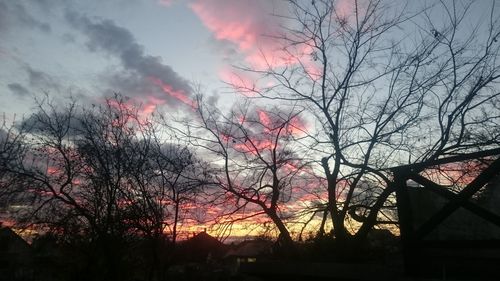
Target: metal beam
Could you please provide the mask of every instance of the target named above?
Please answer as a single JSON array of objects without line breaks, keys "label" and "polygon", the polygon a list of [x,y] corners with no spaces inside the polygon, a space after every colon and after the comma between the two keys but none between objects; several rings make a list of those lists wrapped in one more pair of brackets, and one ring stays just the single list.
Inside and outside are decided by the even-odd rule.
[{"label": "metal beam", "polygon": [[458,193],[454,199],[449,202],[439,211],[426,222],[416,231],[415,236],[416,239],[420,239],[429,233],[434,229],[445,219],[452,213],[459,208],[462,207],[467,200],[478,191],[494,177],[500,173],[500,158],[496,160],[477,177],[466,187],[462,191]]},{"label": "metal beam", "polygon": [[[432,181],[418,174],[410,174],[409,178],[422,185],[427,189],[451,201],[456,198],[457,194],[452,192],[448,190],[444,187],[435,183]],[[468,210],[486,220],[494,224],[500,228],[500,216],[480,206],[469,201],[464,201],[462,207]]]},{"label": "metal beam", "polygon": [[408,164],[384,169],[384,170],[399,171],[397,170],[418,171],[431,167],[449,163],[458,162],[475,159],[498,155],[500,155],[500,148],[495,148],[497,149],[492,149],[465,154],[461,154],[453,156],[431,160],[424,161],[419,163]]}]

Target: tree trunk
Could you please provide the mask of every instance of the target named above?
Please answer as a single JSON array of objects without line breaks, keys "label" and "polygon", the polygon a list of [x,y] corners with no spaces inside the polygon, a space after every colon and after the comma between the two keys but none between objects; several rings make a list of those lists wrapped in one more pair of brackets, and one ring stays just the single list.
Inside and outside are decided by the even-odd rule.
[{"label": "tree trunk", "polygon": [[174,246],[176,244],[177,232],[178,217],[179,213],[179,201],[178,198],[175,202],[175,210],[174,221],[172,237],[172,242]]},{"label": "tree trunk", "polygon": [[278,242],[282,248],[286,249],[290,249],[294,248],[293,241],[287,228],[279,216],[277,215],[276,210],[271,209],[267,209],[266,212],[278,229],[280,233],[278,238]]},{"label": "tree trunk", "polygon": [[324,236],[325,234],[325,227],[326,221],[328,217],[328,209],[324,209],[322,219],[318,234],[320,236]]}]

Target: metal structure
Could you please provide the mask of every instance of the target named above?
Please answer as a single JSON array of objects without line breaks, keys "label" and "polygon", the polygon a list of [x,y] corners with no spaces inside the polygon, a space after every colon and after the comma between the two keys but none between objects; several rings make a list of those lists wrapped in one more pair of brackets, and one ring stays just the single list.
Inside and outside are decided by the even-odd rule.
[{"label": "metal structure", "polygon": [[[464,208],[479,217],[496,226],[500,231],[500,213],[493,212],[475,203],[470,200],[479,190],[500,175],[500,149],[495,149],[440,159],[419,164],[395,167],[391,169],[394,177],[393,183],[396,194],[400,231],[406,272],[411,275],[440,277],[445,279],[449,277],[454,278],[471,278],[475,279],[490,278],[492,274],[500,274],[500,239],[483,239],[449,240],[429,239],[429,234],[441,225],[449,217],[460,208]],[[477,159],[486,158],[493,162],[457,194],[456,193],[421,175],[421,172],[432,167]],[[433,215],[417,226],[414,219],[415,211],[412,205],[408,184],[409,179],[417,182],[425,190],[447,200]],[[499,184],[487,186],[500,188]],[[497,208],[500,210],[500,203]]]}]

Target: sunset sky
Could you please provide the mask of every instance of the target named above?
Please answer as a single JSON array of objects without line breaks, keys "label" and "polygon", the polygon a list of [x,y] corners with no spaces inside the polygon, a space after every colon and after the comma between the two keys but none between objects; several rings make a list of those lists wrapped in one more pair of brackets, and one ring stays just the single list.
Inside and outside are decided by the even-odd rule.
[{"label": "sunset sky", "polygon": [[129,96],[151,110],[157,105],[166,105],[173,109],[188,103],[193,93],[193,85],[201,84],[205,95],[217,97],[223,104],[231,102],[231,94],[221,81],[239,80],[241,76],[234,76],[231,65],[246,63],[257,65],[263,64],[261,54],[270,53],[276,46],[275,42],[262,36],[278,28],[280,21],[271,15],[287,10],[281,1],[242,1],[198,0],[194,1],[174,0],[165,1],[155,0],[66,1],[62,0],[26,1],[15,1],[1,0],[0,6],[0,111],[8,115],[28,113],[34,97],[46,92],[55,97],[70,95],[80,100],[93,102],[101,97],[116,92]]},{"label": "sunset sky", "polygon": [[[262,68],[267,63],[278,66],[292,63],[278,53],[279,43],[271,37],[278,34],[280,26],[286,25],[283,19],[275,15],[286,15],[288,11],[286,1],[274,0],[140,0],[76,1],[54,0],[0,0],[0,111],[8,116],[28,113],[34,98],[46,92],[55,97],[71,95],[79,100],[93,102],[116,91],[132,98],[152,111],[157,105],[166,105],[172,110],[189,103],[196,85],[201,85],[203,94],[218,99],[221,104],[231,104],[234,94],[222,81],[238,84],[250,83],[248,75],[234,70],[232,65],[249,65]],[[337,1],[337,9],[343,13],[352,13],[352,3],[348,1]],[[484,9],[490,2],[484,1],[471,12],[480,18],[490,11]],[[315,65],[308,66],[314,76]],[[310,50],[297,50],[308,55]]]},{"label": "sunset sky", "polygon": [[[286,1],[276,0],[105,0],[0,0],[0,114],[4,114],[7,121],[17,121],[31,114],[34,98],[41,98],[45,92],[55,98],[72,97],[82,104],[98,103],[115,93],[123,94],[142,106],[144,112],[149,113],[159,109],[183,113],[192,106],[194,95],[201,92],[206,98],[215,101],[223,108],[229,108],[239,95],[228,84],[250,86],[255,77],[233,66],[249,66],[254,69],[292,65],[298,62],[280,52],[280,43],[276,38],[288,23],[284,17],[276,16],[289,13]],[[298,45],[294,55],[301,58],[304,70],[313,79],[319,74],[319,66],[313,61],[312,50]],[[490,13],[489,6],[493,2],[483,1],[471,9],[470,19],[481,18]],[[315,200],[325,195],[308,192],[294,192],[298,204]],[[352,2],[348,0],[336,1],[336,10],[347,15],[353,12]],[[404,38],[413,31],[400,28],[394,34]],[[438,26],[441,15],[432,12],[428,13]],[[260,121],[265,123],[264,118],[259,115]],[[409,7],[417,2],[409,1]]]},{"label": "sunset sky", "polygon": [[[18,121],[32,112],[33,99],[43,97],[44,92],[57,99],[70,96],[83,104],[98,103],[115,92],[128,96],[143,106],[146,113],[158,108],[180,113],[191,105],[196,86],[200,84],[204,95],[218,101],[220,105],[230,107],[237,95],[225,82],[240,84],[250,83],[246,74],[233,69],[233,65],[249,65],[262,68],[268,63],[279,66],[288,63],[284,57],[274,55],[280,44],[266,35],[276,35],[283,20],[274,15],[287,13],[285,2],[261,0],[256,1],[186,0],[142,0],[138,1],[122,0],[99,1],[34,0],[20,1],[0,0],[0,99],[0,111],[8,121]],[[256,227],[253,219],[246,227],[241,223],[235,228],[244,227],[247,234]],[[196,226],[192,231],[198,231],[205,226]]]}]

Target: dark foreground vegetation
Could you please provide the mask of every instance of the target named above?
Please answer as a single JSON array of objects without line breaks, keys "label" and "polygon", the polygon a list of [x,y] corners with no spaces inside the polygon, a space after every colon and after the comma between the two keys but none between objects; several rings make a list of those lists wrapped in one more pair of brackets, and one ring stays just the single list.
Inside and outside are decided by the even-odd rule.
[{"label": "dark foreground vegetation", "polygon": [[[245,280],[251,276],[265,280],[276,277],[296,280],[307,277],[322,278],[354,276],[369,277],[366,273],[359,274],[353,267],[360,266],[371,272],[385,268],[388,272],[377,272],[386,276],[398,277],[401,273],[402,267],[397,238],[386,232],[381,232],[371,243],[362,246],[346,245],[338,245],[332,239],[324,238],[312,241],[297,243],[293,253],[278,247],[272,240],[260,239],[250,240],[228,245],[223,243],[203,232],[175,245],[158,240],[153,246],[149,240],[130,237],[127,241],[121,241],[115,238],[91,243],[83,241],[63,242],[50,235],[37,237],[30,246],[8,228],[2,228],[0,235],[2,262],[2,280],[123,280]],[[388,246],[381,247],[381,242]]]},{"label": "dark foreground vegetation", "polygon": [[362,245],[358,241],[348,244],[341,244],[327,236],[294,244],[293,252],[282,248],[274,241],[261,238],[229,244],[224,244],[206,233],[202,232],[174,246],[165,240],[159,241],[153,246],[148,240],[138,238],[121,241],[114,239],[98,243],[80,242],[63,242],[50,235],[40,236],[29,245],[8,228],[0,228],[1,280],[24,281],[108,280],[143,281],[183,280],[376,280],[491,280],[500,273],[497,265],[500,260],[500,243],[491,241],[483,241],[483,246],[474,243],[457,247],[457,243],[451,242],[426,243],[425,260],[420,260],[408,267],[399,238],[386,231],[374,231]]}]

